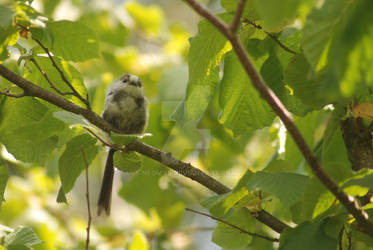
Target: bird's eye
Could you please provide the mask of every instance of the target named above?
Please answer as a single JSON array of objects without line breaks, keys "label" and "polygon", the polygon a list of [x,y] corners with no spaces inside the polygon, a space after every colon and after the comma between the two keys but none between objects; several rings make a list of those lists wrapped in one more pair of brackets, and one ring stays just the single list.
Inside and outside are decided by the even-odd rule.
[{"label": "bird's eye", "polygon": [[111,90],[108,94],[109,96],[113,94],[113,92]]},{"label": "bird's eye", "polygon": [[128,74],[124,74],[120,79],[122,83],[127,83],[129,80],[129,75]]}]

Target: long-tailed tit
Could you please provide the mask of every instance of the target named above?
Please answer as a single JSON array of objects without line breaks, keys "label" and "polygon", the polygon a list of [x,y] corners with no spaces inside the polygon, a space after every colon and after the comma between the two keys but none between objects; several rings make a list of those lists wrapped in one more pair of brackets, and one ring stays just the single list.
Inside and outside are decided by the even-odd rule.
[{"label": "long-tailed tit", "polygon": [[[119,132],[125,134],[139,134],[143,133],[147,125],[148,115],[147,102],[140,78],[137,76],[128,74],[124,74],[120,79],[111,84],[106,95],[105,109],[103,113],[103,118],[107,121]],[[110,148],[107,158],[101,189],[98,202],[98,214],[99,216],[104,209],[108,216],[110,213],[111,199],[114,171],[113,158],[115,150]]]}]

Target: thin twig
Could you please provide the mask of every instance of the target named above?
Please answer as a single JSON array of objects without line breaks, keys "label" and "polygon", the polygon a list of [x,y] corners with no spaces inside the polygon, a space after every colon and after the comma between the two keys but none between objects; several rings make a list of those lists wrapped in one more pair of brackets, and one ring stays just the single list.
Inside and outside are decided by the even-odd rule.
[{"label": "thin twig", "polygon": [[9,90],[4,90],[6,91],[0,91],[0,94],[10,97],[16,98],[20,98],[26,96],[27,96],[25,92],[18,94],[11,93]]},{"label": "thin twig", "polygon": [[75,95],[74,92],[63,92],[61,91],[52,83],[47,74],[44,70],[42,70],[40,66],[34,58],[30,58],[30,61],[34,63],[34,64],[38,69],[43,76],[49,84],[51,88],[55,90],[55,91],[61,95]]},{"label": "thin twig", "polygon": [[86,196],[88,215],[88,221],[86,231],[86,245],[85,249],[88,250],[89,248],[90,234],[90,230],[92,218],[91,214],[90,203],[89,186],[88,169],[88,165],[89,165],[84,151],[83,147],[81,147],[81,151],[86,168],[85,174],[86,180]]},{"label": "thin twig", "polygon": [[333,194],[353,217],[355,218],[362,232],[373,237],[373,224],[369,219],[368,213],[364,212],[353,197],[346,194],[330,176],[325,171],[321,166],[316,156],[295,124],[290,113],[275,94],[266,84],[250,60],[246,51],[236,34],[233,34],[220,18],[216,16],[209,10],[194,0],[182,0],[189,4],[196,12],[208,20],[229,40],[235,52],[247,74],[251,78],[251,83],[257,90],[261,94],[262,98],[266,101],[281,120],[289,133],[292,137],[298,148],[301,152],[312,171],[328,190],[332,192]]},{"label": "thin twig", "polygon": [[246,5],[247,0],[240,0],[238,3],[236,12],[235,13],[234,17],[230,26],[230,29],[232,33],[236,33],[239,26],[243,11],[244,11],[245,3]]},{"label": "thin twig", "polygon": [[[109,123],[100,116],[91,110],[88,110],[77,105],[56,94],[46,90],[38,86],[13,72],[1,64],[0,65],[0,75],[12,82],[25,91],[30,96],[39,98],[75,114],[81,115],[94,125],[106,132],[116,131]],[[197,182],[218,194],[222,194],[230,192],[232,190],[197,168],[194,167],[190,164],[179,160],[175,158],[169,153],[161,151],[158,149],[140,141],[136,141],[126,147],[130,150],[135,151],[163,164],[183,175]],[[284,223],[263,209],[257,213],[256,219],[269,227],[279,233],[289,226]]]},{"label": "thin twig", "polygon": [[209,214],[197,211],[193,209],[187,208],[184,209],[187,211],[188,211],[205,216],[206,216],[214,220],[218,221],[231,227],[241,232],[249,235],[255,237],[263,238],[263,239],[275,242],[279,242],[279,240],[278,239],[262,235],[256,233],[250,232],[233,224],[220,218],[213,216]]},{"label": "thin twig", "polygon": [[73,91],[74,95],[75,96],[85,104],[88,109],[90,109],[90,105],[87,99],[83,98],[76,90],[67,78],[64,73],[59,67],[56,63],[49,51],[49,49],[42,44],[38,39],[34,38],[32,39],[37,42],[41,48],[45,51],[51,61],[53,66],[56,68],[60,75],[62,79],[70,88]]},{"label": "thin twig", "polygon": [[268,36],[274,40],[278,45],[286,51],[293,54],[298,54],[297,52],[291,49],[285,45],[273,34],[263,29],[261,25],[256,24],[255,22],[250,20],[246,18],[245,17],[244,22],[248,23],[254,27],[262,31]]}]

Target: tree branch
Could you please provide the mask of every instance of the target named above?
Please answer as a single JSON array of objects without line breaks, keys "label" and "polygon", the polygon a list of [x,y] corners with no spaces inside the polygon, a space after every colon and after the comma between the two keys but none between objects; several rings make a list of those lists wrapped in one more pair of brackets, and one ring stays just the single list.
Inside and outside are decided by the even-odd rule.
[{"label": "tree branch", "polygon": [[220,218],[213,216],[209,214],[197,211],[193,209],[187,208],[184,209],[187,211],[188,211],[205,216],[206,216],[214,220],[218,221],[231,227],[241,232],[242,233],[244,233],[254,237],[258,237],[269,241],[275,242],[279,242],[280,241],[276,238],[274,238],[262,235],[255,233],[250,232],[233,224],[232,224],[229,222]]},{"label": "tree branch", "polygon": [[[94,125],[106,132],[114,131],[119,133],[121,132],[115,130],[110,124],[101,117],[92,111],[81,107],[67,100],[60,96],[50,92],[34,84],[11,71],[1,64],[0,65],[0,75],[12,82],[21,88],[31,96],[37,97],[53,104],[65,110],[76,114],[81,115]],[[171,153],[163,152],[151,146],[139,141],[135,141],[134,143],[126,146],[129,150],[133,150],[157,161],[173,169],[184,176],[196,181],[211,190],[218,194],[222,194],[230,192],[232,190],[221,183],[190,164],[180,161],[172,156]],[[264,210],[262,210],[257,213],[256,219],[271,228],[280,234],[288,226],[284,223]],[[104,140],[101,141],[105,144]]]},{"label": "tree branch", "polygon": [[251,62],[246,51],[240,42],[237,36],[231,32],[229,28],[216,16],[206,8],[194,0],[182,0],[189,4],[196,12],[211,22],[231,43],[234,50],[246,72],[250,78],[253,85],[281,120],[298,147],[312,171],[320,180],[325,185],[327,189],[331,191],[340,202],[356,220],[361,231],[373,237],[373,224],[369,219],[368,214],[360,208],[357,202],[350,196],[343,192],[337,184],[321,167],[316,156],[315,155],[296,126],[289,112],[272,90],[268,87]]},{"label": "tree branch", "polygon": [[239,26],[243,11],[244,11],[245,5],[247,1],[248,0],[240,0],[237,6],[237,9],[235,13],[234,17],[230,26],[230,29],[232,33],[236,33]]}]

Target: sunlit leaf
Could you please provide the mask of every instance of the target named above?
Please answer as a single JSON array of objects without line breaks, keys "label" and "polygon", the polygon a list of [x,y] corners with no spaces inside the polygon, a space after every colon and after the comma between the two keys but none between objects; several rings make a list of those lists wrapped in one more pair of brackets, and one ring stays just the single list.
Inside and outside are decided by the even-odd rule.
[{"label": "sunlit leaf", "polygon": [[73,138],[67,143],[66,148],[61,156],[59,160],[59,172],[63,191],[66,195],[72,188],[76,180],[84,169],[87,167],[86,164],[90,164],[93,160],[98,152],[98,148],[95,144],[97,140],[87,134],[83,134]]},{"label": "sunlit leaf", "polygon": [[230,53],[225,56],[224,65],[224,75],[221,83],[220,96],[220,105],[223,110],[219,120],[222,124],[233,131],[236,136],[248,131],[262,128],[271,124],[274,118],[274,114],[268,105],[259,95],[258,91],[250,84],[250,80],[234,53]]},{"label": "sunlit leaf", "polygon": [[29,227],[17,227],[13,232],[9,234],[4,237],[4,246],[5,246],[9,249],[19,249],[16,247],[23,247],[21,246],[30,247],[43,243],[38,237],[35,233],[33,229]]},{"label": "sunlit leaf", "polygon": [[147,239],[144,234],[138,231],[136,231],[133,236],[132,241],[129,245],[129,250],[148,250],[149,248],[149,244],[147,240]]}]

